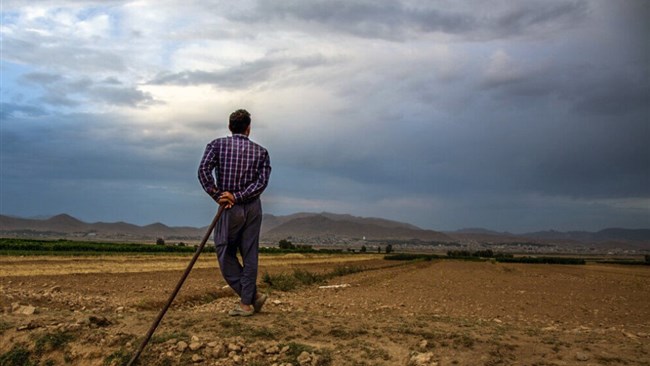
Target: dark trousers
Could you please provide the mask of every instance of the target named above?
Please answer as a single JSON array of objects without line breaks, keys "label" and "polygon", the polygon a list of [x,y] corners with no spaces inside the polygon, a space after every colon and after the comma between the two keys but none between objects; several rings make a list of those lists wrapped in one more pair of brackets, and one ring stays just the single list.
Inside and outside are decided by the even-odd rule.
[{"label": "dark trousers", "polygon": [[[260,230],[262,221],[262,211],[260,199],[247,203],[237,204],[224,212],[214,232],[215,246],[220,269],[225,280],[228,284],[240,297],[243,304],[250,305],[254,303],[257,290],[256,283],[258,271],[259,241]],[[243,264],[238,261],[237,254],[238,250],[241,255]]]}]

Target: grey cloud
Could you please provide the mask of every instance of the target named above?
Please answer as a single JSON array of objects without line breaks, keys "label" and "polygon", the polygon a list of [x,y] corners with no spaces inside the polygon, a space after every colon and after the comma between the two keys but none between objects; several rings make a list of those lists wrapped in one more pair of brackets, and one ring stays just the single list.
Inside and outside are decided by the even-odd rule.
[{"label": "grey cloud", "polygon": [[5,33],[3,35],[4,59],[13,62],[24,64],[37,65],[46,60],[50,69],[77,72],[92,72],[101,71],[124,72],[127,68],[122,57],[113,52],[95,49],[88,47],[74,45],[64,39],[54,40],[38,35],[23,36],[24,40]]},{"label": "grey cloud", "polygon": [[150,93],[145,92],[132,88],[107,87],[99,86],[91,89],[89,94],[99,101],[113,105],[123,105],[133,107],[135,107],[157,103]]},{"label": "grey cloud", "polygon": [[46,110],[39,106],[19,104],[15,103],[0,103],[0,119],[5,120],[12,117],[22,116],[33,117],[39,117],[44,116],[48,114]]},{"label": "grey cloud", "polygon": [[29,73],[22,76],[22,79],[28,82],[39,84],[50,84],[61,80],[61,75],[57,74],[41,72],[32,72],[34,73]]},{"label": "grey cloud", "polygon": [[515,35],[520,35],[539,28],[547,28],[552,25],[555,32],[559,31],[566,27],[573,25],[587,16],[588,12],[588,7],[586,1],[543,1],[539,2],[521,1],[511,3],[505,13],[487,21],[484,27],[502,36]]},{"label": "grey cloud", "polygon": [[222,87],[236,89],[246,88],[266,82],[278,73],[284,70],[298,70],[316,67],[329,63],[323,56],[317,55],[306,57],[284,58],[267,57],[255,61],[242,63],[241,65],[224,70],[210,71],[197,70],[193,71],[184,71],[176,73],[164,73],[159,75],[152,80],[147,84],[160,85],[192,85],[211,84]]},{"label": "grey cloud", "polygon": [[303,26],[308,27],[315,24],[325,27],[330,31],[347,33],[366,38],[376,38],[392,40],[405,40],[408,35],[414,32],[439,32],[466,37],[470,39],[487,39],[526,35],[530,33],[540,32],[550,28],[560,28],[572,26],[586,15],[587,7],[585,1],[527,1],[509,2],[504,11],[498,13],[491,4],[483,2],[475,2],[469,5],[452,6],[442,9],[438,6],[424,2],[414,5],[391,1],[378,1],[348,0],[326,1],[322,0],[307,2],[294,0],[279,2],[267,0],[259,0],[253,13],[245,14],[229,15],[234,20],[274,22],[296,21],[303,22]]},{"label": "grey cloud", "polygon": [[44,94],[40,99],[43,103],[53,106],[72,107],[77,106],[89,100],[95,102],[103,103],[111,105],[120,105],[134,107],[138,107],[158,103],[150,93],[144,92],[132,86],[123,86],[115,77],[108,77],[101,81],[96,82],[87,77],[75,78],[71,79],[58,74],[44,73],[30,73],[22,76],[21,79],[35,84],[43,88]]}]

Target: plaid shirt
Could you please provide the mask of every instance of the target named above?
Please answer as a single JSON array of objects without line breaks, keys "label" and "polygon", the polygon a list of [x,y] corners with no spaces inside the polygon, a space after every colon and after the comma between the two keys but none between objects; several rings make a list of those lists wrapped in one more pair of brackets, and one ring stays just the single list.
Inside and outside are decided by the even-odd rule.
[{"label": "plaid shirt", "polygon": [[[198,170],[198,178],[204,190],[216,201],[222,192],[231,192],[235,198],[235,203],[249,202],[261,195],[267,186],[271,170],[269,154],[265,148],[249,140],[247,136],[240,134],[233,134],[232,136],[216,139],[209,143],[206,148]],[[216,174],[217,180],[215,185],[213,170]]]}]

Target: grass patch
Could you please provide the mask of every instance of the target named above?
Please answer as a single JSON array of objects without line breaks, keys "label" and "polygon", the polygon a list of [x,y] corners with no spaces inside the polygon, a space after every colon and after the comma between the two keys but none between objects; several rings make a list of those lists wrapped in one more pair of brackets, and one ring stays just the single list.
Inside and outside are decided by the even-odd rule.
[{"label": "grass patch", "polygon": [[384,256],[385,260],[408,261],[415,260],[421,260],[430,261],[434,259],[439,259],[443,257],[437,255],[431,254],[414,254],[400,253],[398,254],[388,255]]},{"label": "grass patch", "polygon": [[339,265],[334,268],[329,274],[328,278],[338,277],[356,273],[361,272],[364,270],[362,267],[354,266],[347,266]]},{"label": "grass patch", "polygon": [[61,350],[65,348],[69,342],[76,338],[69,332],[60,331],[53,333],[45,333],[40,335],[36,337],[35,342],[35,353],[40,355],[46,352]]},{"label": "grass patch", "polygon": [[0,366],[34,366],[38,365],[38,361],[33,361],[31,358],[31,353],[28,349],[25,344],[15,344],[12,349],[5,353],[0,356]]},{"label": "grass patch", "polygon": [[560,257],[535,257],[525,256],[523,257],[516,257],[512,258],[504,257],[497,257],[496,260],[497,262],[508,263],[514,263],[537,264],[554,264],[577,265],[583,265],[587,262],[582,258]]},{"label": "grass patch", "polygon": [[0,335],[4,334],[5,331],[11,329],[13,326],[14,325],[10,323],[3,320],[0,320]]},{"label": "grass patch", "polygon": [[[147,244],[125,243],[98,242],[90,241],[76,241],[63,239],[57,240],[20,239],[12,238],[0,238],[0,255],[77,255],[117,253],[150,253],[154,254],[173,253],[194,253],[196,248],[188,246],[160,245]],[[203,251],[212,250],[206,246]]]},{"label": "grass patch", "polygon": [[129,362],[132,355],[127,351],[123,348],[120,349],[112,353],[105,358],[103,364],[104,366],[108,366],[114,364],[121,366],[125,365]]},{"label": "grass patch", "polygon": [[300,284],[307,285],[323,283],[326,278],[324,275],[318,274],[313,273],[305,270],[297,269],[293,273],[293,278],[295,278]]},{"label": "grass patch", "polygon": [[268,273],[263,274],[263,282],[267,284],[270,288],[275,289],[281,291],[290,291],[296,289],[298,286],[298,280],[291,275],[283,273],[275,275],[271,275]]},{"label": "grass patch", "polygon": [[335,267],[332,271],[323,274],[315,273],[300,269],[295,269],[292,274],[281,273],[276,275],[270,275],[268,272],[263,275],[262,279],[263,283],[267,284],[271,289],[275,289],[281,291],[290,291],[304,285],[310,285],[323,283],[327,280],[333,278],[360,272],[364,270],[362,267],[354,266],[342,266],[340,265]]}]

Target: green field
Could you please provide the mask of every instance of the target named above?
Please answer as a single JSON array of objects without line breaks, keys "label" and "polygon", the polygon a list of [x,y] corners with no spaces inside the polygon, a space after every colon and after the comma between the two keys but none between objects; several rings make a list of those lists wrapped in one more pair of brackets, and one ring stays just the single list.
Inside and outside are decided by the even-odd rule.
[{"label": "green field", "polygon": [[[93,242],[88,241],[54,240],[20,239],[10,238],[0,238],[0,255],[79,255],[108,254],[113,253],[118,254],[133,253],[150,254],[179,253],[194,253],[196,249],[192,246],[181,246],[125,243]],[[210,247],[206,246],[204,250],[214,250]]]}]

